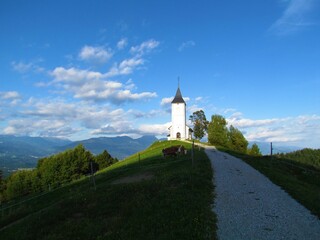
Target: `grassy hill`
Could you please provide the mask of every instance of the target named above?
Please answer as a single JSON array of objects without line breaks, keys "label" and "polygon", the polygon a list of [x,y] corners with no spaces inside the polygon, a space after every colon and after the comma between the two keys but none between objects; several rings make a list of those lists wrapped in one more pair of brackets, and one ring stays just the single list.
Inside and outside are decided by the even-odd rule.
[{"label": "grassy hill", "polygon": [[[53,190],[38,196],[31,196],[27,199],[18,199],[9,203],[1,205],[0,238],[5,239],[138,239],[215,239],[215,216],[211,210],[213,198],[212,169],[209,161],[203,150],[196,150],[194,164],[192,164],[190,154],[191,144],[173,141],[166,141],[155,143],[145,150],[111,166],[95,175],[95,189],[93,185],[93,179],[85,178],[61,188]],[[188,150],[189,154],[185,156],[163,158],[160,151],[167,146],[183,144]]]},{"label": "grassy hill", "polygon": [[304,148],[306,149],[299,150],[284,154],[278,154],[277,157],[284,158],[303,164],[311,166],[315,168],[316,169],[320,170],[320,149],[314,149]]}]

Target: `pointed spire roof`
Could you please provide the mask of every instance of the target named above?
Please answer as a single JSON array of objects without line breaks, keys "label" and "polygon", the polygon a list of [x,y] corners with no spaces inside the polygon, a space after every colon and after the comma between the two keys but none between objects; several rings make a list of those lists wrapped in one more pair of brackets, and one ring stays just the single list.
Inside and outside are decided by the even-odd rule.
[{"label": "pointed spire roof", "polygon": [[179,85],[175,96],[172,102],[170,103],[185,103],[184,99],[182,97],[181,90],[180,92],[180,88]]}]

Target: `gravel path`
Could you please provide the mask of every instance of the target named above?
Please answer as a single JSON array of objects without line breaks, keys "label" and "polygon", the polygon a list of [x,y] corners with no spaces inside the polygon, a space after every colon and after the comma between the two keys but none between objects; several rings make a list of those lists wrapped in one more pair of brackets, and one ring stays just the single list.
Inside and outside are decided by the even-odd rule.
[{"label": "gravel path", "polygon": [[217,151],[212,147],[206,147],[206,153],[211,160],[212,166],[214,170],[214,181],[216,194],[215,203],[213,210],[217,215],[218,221],[218,230],[217,235],[220,240],[239,240],[243,239],[247,240],[252,239],[267,240],[280,239],[295,239],[300,240],[305,239],[316,240],[320,240],[320,220],[292,198],[278,186],[274,184],[263,175],[244,162],[228,154]]}]

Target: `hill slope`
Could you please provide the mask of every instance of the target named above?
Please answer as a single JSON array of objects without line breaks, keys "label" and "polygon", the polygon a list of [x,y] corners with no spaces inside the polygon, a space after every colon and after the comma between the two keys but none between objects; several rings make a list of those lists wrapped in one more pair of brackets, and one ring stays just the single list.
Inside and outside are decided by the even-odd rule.
[{"label": "hill slope", "polygon": [[3,206],[2,217],[0,223],[0,236],[2,240],[9,239],[127,239],[215,239],[215,218],[211,210],[211,205],[213,198],[212,169],[210,163],[203,150],[195,152],[195,160],[193,165],[189,155],[174,158],[170,157],[163,159],[161,152],[163,148],[173,145],[182,144],[190,150],[190,144],[179,142],[156,142],[145,150],[111,166],[95,176],[96,191],[88,177],[82,180],[39,196],[35,196],[28,200]]},{"label": "hill slope", "polygon": [[283,158],[291,159],[292,160],[315,167],[315,168],[320,169],[320,149],[314,149],[304,148],[306,149],[299,150],[292,152],[284,154],[280,154],[279,156]]}]

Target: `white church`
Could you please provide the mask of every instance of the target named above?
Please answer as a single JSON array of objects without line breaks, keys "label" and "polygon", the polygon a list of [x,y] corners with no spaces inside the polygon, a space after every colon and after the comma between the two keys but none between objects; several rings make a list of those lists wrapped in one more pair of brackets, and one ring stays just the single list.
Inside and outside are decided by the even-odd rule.
[{"label": "white church", "polygon": [[185,139],[191,140],[192,138],[192,134],[193,130],[189,127],[186,124],[186,103],[183,98],[180,89],[179,85],[174,98],[171,103],[171,116],[172,120],[171,123],[172,125],[167,129],[169,129],[168,140],[187,140]]}]

